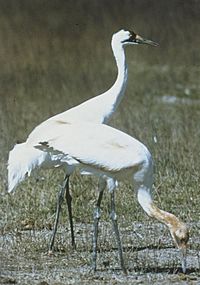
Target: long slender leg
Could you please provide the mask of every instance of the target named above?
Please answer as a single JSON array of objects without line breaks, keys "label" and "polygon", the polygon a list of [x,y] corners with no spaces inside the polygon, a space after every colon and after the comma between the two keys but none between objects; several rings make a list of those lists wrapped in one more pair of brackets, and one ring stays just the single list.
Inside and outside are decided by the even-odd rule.
[{"label": "long slender leg", "polygon": [[66,189],[65,187],[66,191],[66,200],[68,208],[69,220],[70,224],[71,236],[71,242],[74,249],[76,248],[74,233],[73,221],[72,210],[72,197],[69,190],[69,179],[67,179],[66,184]]},{"label": "long slender leg", "polygon": [[100,178],[99,181],[98,185],[98,189],[99,195],[97,201],[96,206],[94,209],[93,218],[94,216],[94,222],[93,239],[93,252],[92,267],[94,271],[96,271],[96,267],[97,253],[97,248],[98,230],[98,226],[101,213],[100,206],[102,199],[104,190],[106,186],[106,181]]},{"label": "long slender leg", "polygon": [[127,274],[127,272],[126,268],[124,264],[123,254],[121,242],[120,237],[118,226],[117,220],[117,216],[115,210],[115,190],[111,191],[111,210],[110,217],[112,221],[113,225],[113,227],[116,237],[118,249],[120,261],[121,267],[124,273]]},{"label": "long slender leg", "polygon": [[63,186],[61,188],[58,194],[57,207],[56,212],[56,216],[53,229],[53,233],[50,240],[49,249],[49,253],[51,253],[53,249],[55,238],[55,237],[57,230],[59,219],[61,207],[64,200],[64,194],[66,189],[66,185],[70,182],[68,182],[69,178],[69,176],[66,176],[64,180]]}]

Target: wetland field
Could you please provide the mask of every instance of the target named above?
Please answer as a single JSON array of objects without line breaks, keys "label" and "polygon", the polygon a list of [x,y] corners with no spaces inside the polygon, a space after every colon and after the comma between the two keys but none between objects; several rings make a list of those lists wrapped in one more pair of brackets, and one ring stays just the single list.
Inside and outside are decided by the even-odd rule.
[{"label": "wetland field", "polygon": [[[53,285],[78,284],[200,284],[200,151],[200,36],[200,1],[162,0],[100,0],[67,1],[61,0],[6,0],[0,0],[0,180],[0,284],[16,284]],[[47,118],[61,112],[109,89],[115,80],[117,71],[110,44],[112,34],[122,28],[129,29],[160,44],[158,48],[146,46],[133,46],[125,48],[129,71],[128,85],[124,98],[109,124],[122,130],[140,140],[147,145],[153,156],[155,167],[153,194],[155,202],[159,207],[173,213],[186,222],[190,229],[186,275],[182,274],[179,253],[175,247],[168,232],[164,226],[149,218],[139,206],[134,189],[127,183],[120,183],[116,193],[116,206],[128,275],[124,276],[119,266],[116,242],[109,217],[109,193],[105,193],[102,203],[102,214],[100,225],[97,271],[95,274],[91,271],[93,210],[97,195],[97,180],[91,177],[81,176],[77,173],[71,177],[70,186],[73,199],[73,211],[77,249],[73,249],[70,242],[70,231],[66,205],[63,206],[53,256],[47,254],[54,221],[57,195],[64,176],[63,169],[41,170],[20,184],[13,194],[7,194],[7,160],[9,152],[17,142],[23,142],[34,127]]]}]

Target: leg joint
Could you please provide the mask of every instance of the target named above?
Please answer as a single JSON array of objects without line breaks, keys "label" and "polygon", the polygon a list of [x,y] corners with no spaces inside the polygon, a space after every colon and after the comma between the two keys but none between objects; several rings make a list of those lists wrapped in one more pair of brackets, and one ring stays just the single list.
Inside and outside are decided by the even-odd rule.
[{"label": "leg joint", "polygon": [[111,220],[116,221],[117,220],[117,216],[116,212],[112,211],[111,210],[110,216]]},{"label": "leg joint", "polygon": [[94,219],[100,219],[101,213],[100,207],[96,207],[94,210],[94,215],[93,213]]}]

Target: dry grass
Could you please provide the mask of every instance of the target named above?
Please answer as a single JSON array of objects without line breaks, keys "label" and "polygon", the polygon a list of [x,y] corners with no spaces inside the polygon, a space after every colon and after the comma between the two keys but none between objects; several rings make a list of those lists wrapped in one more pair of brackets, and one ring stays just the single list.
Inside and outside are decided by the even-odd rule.
[{"label": "dry grass", "polygon": [[[0,224],[3,236],[8,234],[12,236],[21,232],[26,222],[31,223],[35,230],[49,229],[53,224],[56,196],[64,174],[61,170],[43,171],[21,184],[14,195],[5,195],[6,175],[6,163],[8,152],[16,141],[24,141],[31,130],[39,123],[50,116],[65,110],[108,89],[115,79],[116,71],[109,43],[113,32],[122,27],[133,28],[139,33],[161,43],[158,49],[143,47],[127,48],[127,58],[129,66],[129,82],[125,97],[110,124],[127,132],[144,142],[152,152],[155,163],[155,200],[163,208],[173,212],[190,224],[198,222],[200,217],[199,206],[200,195],[199,184],[199,142],[200,128],[198,123],[200,112],[200,56],[199,52],[200,38],[196,35],[200,33],[199,17],[198,12],[200,7],[199,1],[141,1],[137,0],[131,1],[55,1],[40,0],[32,1],[9,1],[0,1],[0,61],[1,65],[0,76],[1,81],[0,96],[0,130],[1,134],[0,145],[1,152],[0,169]],[[75,223],[86,224],[92,221],[92,211],[96,196],[96,180],[75,175],[71,180]],[[133,221],[148,222],[149,228],[152,222],[144,214],[138,205],[133,191],[129,185],[121,185],[117,195],[117,208],[122,228],[127,228]],[[20,246],[20,239],[13,243],[15,252],[23,246],[27,248],[23,256],[27,261],[29,249],[34,256],[46,250],[48,239],[41,239],[38,245],[33,246],[38,239],[31,236],[31,241],[23,238]],[[109,198],[107,193],[103,202],[103,221],[108,219]],[[191,244],[191,256],[197,258],[198,242]],[[61,224],[65,224],[66,209],[63,209]],[[199,236],[199,227],[191,229],[194,235]],[[8,249],[12,253],[13,247],[9,244]],[[7,261],[7,271],[12,272]],[[157,267],[159,272],[160,259]],[[88,265],[88,251],[86,257]],[[81,266],[85,262],[79,261]],[[113,246],[109,243],[108,248]]]}]

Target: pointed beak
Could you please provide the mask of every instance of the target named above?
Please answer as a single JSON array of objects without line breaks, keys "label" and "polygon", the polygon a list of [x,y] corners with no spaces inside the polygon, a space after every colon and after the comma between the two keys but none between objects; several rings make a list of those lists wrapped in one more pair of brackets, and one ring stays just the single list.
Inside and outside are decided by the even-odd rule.
[{"label": "pointed beak", "polygon": [[141,44],[145,44],[150,45],[155,47],[159,46],[159,44],[151,40],[145,39],[138,35],[136,35],[135,40],[136,43]]},{"label": "pointed beak", "polygon": [[186,261],[187,249],[185,245],[184,247],[180,248],[181,254],[181,260],[182,270],[185,275],[186,272],[186,268],[187,270],[186,265],[187,267]]}]

